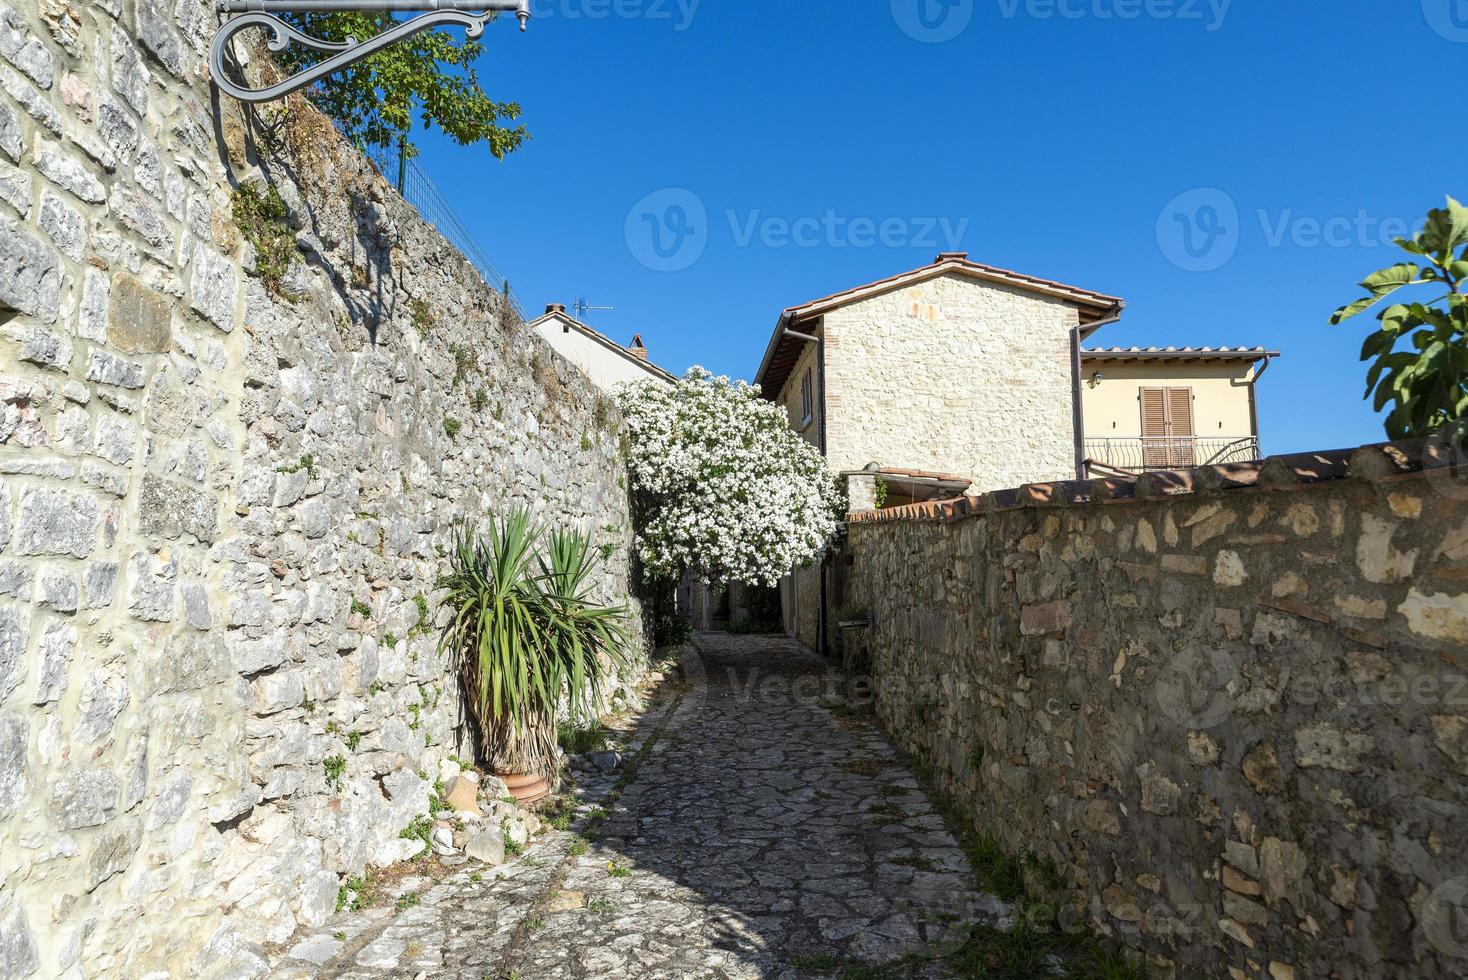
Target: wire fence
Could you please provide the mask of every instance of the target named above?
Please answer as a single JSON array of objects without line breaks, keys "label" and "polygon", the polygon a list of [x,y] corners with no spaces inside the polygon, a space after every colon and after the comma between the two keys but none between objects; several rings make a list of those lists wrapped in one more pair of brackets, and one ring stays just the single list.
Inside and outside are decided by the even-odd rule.
[{"label": "wire fence", "polygon": [[479,273],[486,283],[506,297],[511,308],[522,321],[527,318],[516,297],[510,292],[507,280],[464,226],[428,174],[413,159],[401,160],[399,150],[372,147],[365,152],[388,181],[399,190],[405,200],[416,208],[423,218],[439,230],[450,243],[456,247]]}]

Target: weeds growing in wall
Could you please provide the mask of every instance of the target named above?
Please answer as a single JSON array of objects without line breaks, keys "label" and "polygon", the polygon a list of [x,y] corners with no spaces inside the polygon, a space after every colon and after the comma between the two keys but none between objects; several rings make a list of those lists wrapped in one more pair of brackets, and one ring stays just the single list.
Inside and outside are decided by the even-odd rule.
[{"label": "weeds growing in wall", "polygon": [[276,187],[257,181],[249,181],[238,186],[232,194],[231,209],[234,221],[244,237],[254,247],[256,255],[255,272],[271,294],[288,301],[294,301],[295,297],[284,290],[284,280],[293,266],[297,251],[294,234],[289,225],[287,208]]}]

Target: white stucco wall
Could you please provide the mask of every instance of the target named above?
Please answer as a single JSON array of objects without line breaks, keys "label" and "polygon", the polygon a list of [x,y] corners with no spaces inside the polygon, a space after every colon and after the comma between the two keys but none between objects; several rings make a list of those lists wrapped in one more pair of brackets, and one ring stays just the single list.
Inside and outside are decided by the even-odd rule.
[{"label": "white stucco wall", "polygon": [[551,347],[582,371],[599,388],[610,394],[619,383],[631,381],[656,380],[667,382],[667,378],[652,368],[610,349],[603,344],[553,316],[548,316],[534,322],[535,328]]},{"label": "white stucco wall", "polygon": [[[860,468],[873,461],[882,465],[949,472],[973,478],[975,492],[1075,476],[1069,334],[1078,321],[1077,309],[1059,300],[949,274],[846,306],[825,315],[827,390],[827,454],[832,471]],[[799,371],[792,375],[781,400],[798,399]]]}]

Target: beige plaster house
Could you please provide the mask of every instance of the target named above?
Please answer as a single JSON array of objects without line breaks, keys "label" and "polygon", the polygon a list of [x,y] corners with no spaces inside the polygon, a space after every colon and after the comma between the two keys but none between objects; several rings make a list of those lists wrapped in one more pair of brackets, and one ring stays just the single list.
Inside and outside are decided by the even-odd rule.
[{"label": "beige plaster house", "polygon": [[1277,352],[1260,348],[1130,348],[1082,349],[1082,412],[1086,460],[1091,473],[1104,473],[1113,468],[1131,471],[1253,460],[1260,456],[1255,384]]},{"label": "beige plaster house", "polygon": [[[1200,462],[1226,448],[1234,459],[1257,453],[1257,427],[1252,409],[1255,364],[1277,353],[1260,350],[1089,350],[1083,344],[1094,331],[1118,320],[1126,304],[1117,296],[970,261],[965,253],[951,252],[925,266],[782,310],[755,377],[765,397],[784,406],[792,427],[825,455],[831,470],[846,479],[851,511],[1089,475]],[[794,570],[782,586],[787,629],[808,644],[825,647],[825,611],[841,603],[840,565]]]}]

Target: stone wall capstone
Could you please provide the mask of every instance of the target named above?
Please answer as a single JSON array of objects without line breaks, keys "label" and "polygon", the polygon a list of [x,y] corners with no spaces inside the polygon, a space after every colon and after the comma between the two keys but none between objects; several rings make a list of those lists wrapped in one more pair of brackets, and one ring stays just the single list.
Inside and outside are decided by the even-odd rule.
[{"label": "stone wall capstone", "polygon": [[1438,454],[1392,445],[1144,477],[1136,488],[1107,481],[1029,486],[969,500],[853,515],[849,595],[871,610],[867,641],[879,717],[973,822],[1012,854],[1054,863],[1060,883],[1032,874],[1032,892],[1061,908],[1061,922],[1098,930],[1144,953],[1158,976],[1254,978],[1462,976],[1468,960],[1468,705],[1468,491]]},{"label": "stone wall capstone", "polygon": [[625,602],[630,534],[616,408],[506,311],[502,298],[318,114],[300,100],[248,112],[210,92],[203,54],[217,18],[206,0],[0,3],[0,976],[255,976],[266,970],[258,950],[330,915],[342,877],[401,859],[417,847],[398,833],[427,807],[432,775],[447,754],[472,755],[457,688],[436,647],[434,585],[457,534],[518,503],[550,522],[581,526],[611,552],[597,595]]}]

